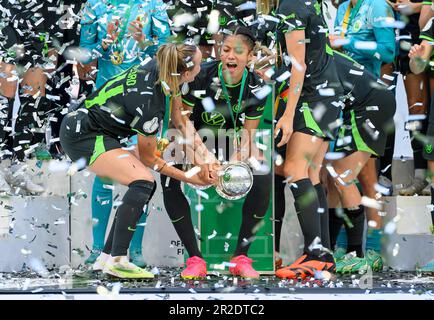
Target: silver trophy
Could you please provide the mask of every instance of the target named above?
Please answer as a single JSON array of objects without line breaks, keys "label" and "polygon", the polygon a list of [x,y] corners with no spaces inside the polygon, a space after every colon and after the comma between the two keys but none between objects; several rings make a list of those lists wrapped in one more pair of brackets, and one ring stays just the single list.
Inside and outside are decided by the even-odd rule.
[{"label": "silver trophy", "polygon": [[[246,196],[252,187],[253,183],[253,174],[249,166],[242,162],[236,162],[223,165],[222,169],[218,173],[218,184],[216,187],[216,192],[223,198],[230,200],[237,200],[242,198]],[[202,190],[208,189],[212,185],[206,186],[200,186],[189,184],[193,188],[197,189]]]}]

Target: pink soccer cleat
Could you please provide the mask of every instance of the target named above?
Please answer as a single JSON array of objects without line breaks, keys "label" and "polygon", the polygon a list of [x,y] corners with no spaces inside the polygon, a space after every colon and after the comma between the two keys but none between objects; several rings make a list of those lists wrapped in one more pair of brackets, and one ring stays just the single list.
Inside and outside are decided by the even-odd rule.
[{"label": "pink soccer cleat", "polygon": [[259,278],[259,273],[255,270],[253,269],[252,264],[252,259],[251,259],[244,255],[240,255],[231,259],[230,263],[236,265],[234,266],[229,268],[230,273],[235,276],[240,276],[244,278],[252,278],[256,279]]},{"label": "pink soccer cleat", "polygon": [[186,263],[187,267],[182,271],[181,276],[184,279],[190,280],[195,279],[201,279],[205,278],[207,274],[206,263],[203,259],[197,256],[194,256],[187,259]]}]

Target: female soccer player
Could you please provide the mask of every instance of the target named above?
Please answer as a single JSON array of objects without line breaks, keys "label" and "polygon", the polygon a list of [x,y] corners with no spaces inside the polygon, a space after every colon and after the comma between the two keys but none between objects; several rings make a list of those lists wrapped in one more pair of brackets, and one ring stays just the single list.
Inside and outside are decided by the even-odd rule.
[{"label": "female soccer player", "polygon": [[[321,14],[320,5],[315,1],[307,2],[300,0],[283,0],[277,8],[276,15],[281,21],[278,27],[278,41],[282,52],[281,57],[285,67],[290,71],[291,76],[285,109],[275,127],[275,135],[283,134],[276,147],[277,152],[286,158],[281,172],[287,179],[295,199],[295,206],[304,236],[304,254],[290,266],[277,270],[276,275],[282,278],[294,278],[293,268],[306,268],[316,270],[334,270],[335,265],[332,255],[322,248],[330,248],[328,229],[328,214],[327,201],[324,190],[320,183],[319,172],[325,154],[328,148],[328,140],[333,140],[337,134],[338,120],[342,104],[339,97],[343,92],[325,30],[325,24]],[[317,238],[321,239],[322,245]]]},{"label": "female soccer player", "polygon": [[[189,135],[193,133],[198,137],[199,130],[209,129],[216,134],[214,139],[207,141],[206,145],[218,140],[231,130],[242,132],[241,145],[236,144],[235,151],[232,155],[227,150],[223,151],[222,160],[246,159],[251,156],[253,148],[251,134],[257,128],[265,106],[266,97],[255,97],[254,89],[259,90],[263,85],[258,76],[248,70],[248,63],[254,56],[255,39],[250,30],[244,27],[237,27],[232,34],[225,37],[220,54],[221,61],[206,62],[202,64],[200,73],[194,82],[189,85],[190,90],[183,98],[184,106],[174,104],[173,120],[176,128]],[[259,274],[252,266],[252,260],[247,257],[249,248],[255,234],[254,228],[261,222],[265,215],[269,204],[271,183],[271,173],[254,174],[253,185],[244,202],[242,212],[242,222],[238,236],[238,242],[231,262],[235,266],[228,268],[232,274],[247,278],[258,278]],[[190,257],[187,261],[187,268],[180,274],[183,279],[194,279],[206,277],[207,272],[206,265],[198,246],[191,218],[190,206],[181,189],[179,178],[169,180],[163,175],[161,180],[163,188],[165,207],[173,223],[176,230]],[[218,168],[218,162],[213,154],[205,146],[201,138],[195,138],[196,146],[195,161],[201,161],[209,164],[209,172],[203,172],[212,176]],[[205,108],[202,102],[212,100],[213,109]],[[227,147],[234,140],[223,138]],[[191,112],[190,119],[182,114]],[[198,96],[194,93],[203,91],[202,95]]]},{"label": "female soccer player", "polygon": [[[97,0],[88,0],[85,5],[81,22],[80,45],[88,54],[82,63],[87,63],[94,59],[98,64],[98,72],[96,78],[96,89],[100,88],[109,79],[133,66],[138,64],[148,56],[153,57],[159,45],[164,44],[170,35],[169,21],[164,4],[161,0],[144,1],[138,0],[111,0],[104,2]],[[93,236],[92,251],[84,264],[93,264],[103,249],[106,231],[112,209],[113,195],[112,188],[108,187],[112,185],[112,181],[102,179],[96,175],[92,188],[92,218],[98,222],[92,226]],[[144,227],[138,226],[133,238],[129,254],[131,261],[141,267],[145,265],[142,253],[142,242]],[[140,221],[139,226],[146,223],[146,213]],[[130,144],[137,144],[137,137],[133,136]]]},{"label": "female soccer player", "polygon": [[[66,116],[62,123],[61,130],[61,144],[68,156],[74,161],[84,158],[90,170],[99,176],[112,179],[128,187],[117,213],[103,251],[95,263],[94,269],[101,269],[106,273],[123,278],[153,278],[152,274],[129,262],[127,258],[127,251],[138,221],[143,212],[143,208],[151,198],[155,190],[155,184],[153,176],[148,167],[173,178],[198,185],[214,183],[210,178],[204,182],[197,175],[187,179],[182,171],[170,166],[163,160],[155,155],[157,141],[155,136],[165,112],[169,112],[169,94],[175,100],[179,99],[179,86],[183,83],[192,82],[200,70],[201,52],[194,46],[169,44],[161,46],[157,53],[157,57],[143,67],[135,66],[113,78],[87,99],[82,107]],[[138,141],[140,160],[122,148],[121,142],[138,133]]]}]

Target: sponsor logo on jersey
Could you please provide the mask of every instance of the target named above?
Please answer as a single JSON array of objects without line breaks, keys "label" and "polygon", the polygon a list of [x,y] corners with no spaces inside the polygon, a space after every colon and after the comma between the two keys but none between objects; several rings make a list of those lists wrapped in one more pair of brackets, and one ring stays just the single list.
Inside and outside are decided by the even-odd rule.
[{"label": "sponsor logo on jersey", "polygon": [[127,78],[126,85],[129,86],[134,86],[136,84],[137,80],[137,76],[138,70],[137,71],[138,66],[136,66],[131,69],[132,70],[128,73]]},{"label": "sponsor logo on jersey", "polygon": [[245,102],[243,101],[238,109],[238,104],[234,104],[232,108],[233,112],[236,113],[240,113],[244,108]]},{"label": "sponsor logo on jersey", "polygon": [[360,31],[362,27],[363,23],[361,20],[357,20],[357,22],[356,20],[353,26],[353,31],[356,32]]},{"label": "sponsor logo on jersey", "polygon": [[214,126],[220,126],[224,124],[226,122],[224,117],[223,114],[217,111],[214,111],[210,112],[203,112],[201,116],[203,122],[206,124]]}]

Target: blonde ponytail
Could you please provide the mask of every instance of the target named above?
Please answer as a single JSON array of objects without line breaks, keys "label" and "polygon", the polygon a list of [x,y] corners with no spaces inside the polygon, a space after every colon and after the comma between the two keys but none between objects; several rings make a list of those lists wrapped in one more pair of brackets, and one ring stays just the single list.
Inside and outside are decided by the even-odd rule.
[{"label": "blonde ponytail", "polygon": [[164,90],[168,93],[169,90],[173,97],[174,96],[178,95],[181,75],[186,71],[194,69],[194,64],[193,59],[197,49],[197,47],[193,45],[179,44],[163,44],[158,50],[156,54],[157,61],[159,68],[159,77],[158,82],[162,85]]},{"label": "blonde ponytail", "polygon": [[273,9],[277,9],[279,0],[256,0],[256,13],[259,14],[266,14],[268,15],[271,11]]}]

